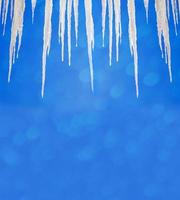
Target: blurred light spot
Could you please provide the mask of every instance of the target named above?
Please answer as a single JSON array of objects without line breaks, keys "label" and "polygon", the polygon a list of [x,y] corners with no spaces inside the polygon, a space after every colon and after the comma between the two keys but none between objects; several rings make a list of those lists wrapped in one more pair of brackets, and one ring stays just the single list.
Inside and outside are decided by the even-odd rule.
[{"label": "blurred light spot", "polygon": [[19,157],[17,153],[14,149],[10,148],[6,148],[8,147],[4,148],[1,152],[1,156],[4,162],[9,165],[16,165],[18,163],[19,159]]},{"label": "blurred light spot", "polygon": [[32,127],[28,129],[26,133],[26,136],[28,140],[34,140],[38,139],[39,135],[40,134],[38,129],[34,127]]},{"label": "blurred light spot", "polygon": [[114,86],[111,88],[110,95],[111,97],[115,99],[121,97],[123,95],[124,89],[123,91],[122,87],[118,86]]},{"label": "blurred light spot", "polygon": [[157,85],[159,81],[159,77],[157,73],[152,73],[154,72],[147,74],[144,78],[144,84],[147,86],[152,87],[156,85],[156,83]]},{"label": "blurred light spot", "polygon": [[81,70],[79,74],[79,78],[81,82],[85,83],[89,82],[90,77],[89,70],[90,69],[85,69]]}]

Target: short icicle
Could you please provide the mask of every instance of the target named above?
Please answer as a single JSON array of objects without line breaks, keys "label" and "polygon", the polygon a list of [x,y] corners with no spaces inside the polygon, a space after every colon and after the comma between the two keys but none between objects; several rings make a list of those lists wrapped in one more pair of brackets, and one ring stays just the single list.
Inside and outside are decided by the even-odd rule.
[{"label": "short icicle", "polygon": [[79,22],[78,17],[79,17],[78,14],[79,0],[73,0],[74,15],[75,27],[76,42],[76,48],[78,44],[78,20]]},{"label": "short icicle", "polygon": [[118,63],[119,57],[119,44],[121,41],[122,33],[121,18],[121,0],[114,0],[114,7],[115,19],[115,23],[116,39],[116,60]]},{"label": "short icicle", "polygon": [[61,57],[63,63],[64,60],[64,42],[65,28],[66,16],[66,12],[67,0],[58,0],[60,1],[59,16],[59,42],[61,42]]}]

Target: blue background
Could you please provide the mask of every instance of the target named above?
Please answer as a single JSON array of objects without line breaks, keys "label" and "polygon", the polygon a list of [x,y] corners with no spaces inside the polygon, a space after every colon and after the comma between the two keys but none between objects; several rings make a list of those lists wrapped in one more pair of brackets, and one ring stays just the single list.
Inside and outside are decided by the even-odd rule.
[{"label": "blue background", "polygon": [[102,49],[101,26],[101,7],[100,0],[93,0],[93,12],[95,24],[95,48],[93,57],[95,76],[95,91],[93,95],[90,88],[89,70],[86,40],[83,1],[80,1],[79,32],[79,48],[75,47],[75,35],[73,29],[72,60],[72,66],[68,67],[67,42],[65,48],[65,63],[61,62],[61,49],[58,43],[58,1],[54,1],[53,24],[53,35],[50,55],[47,60],[47,75],[44,99],[41,99],[41,68],[42,42],[44,15],[44,0],[38,0],[34,24],[32,24],[30,0],[27,0],[22,46],[18,59],[13,67],[11,83],[7,83],[10,30],[10,19],[8,18],[5,37],[0,36],[0,199],[7,200],[114,200],[122,199],[127,200],[135,199],[142,200],[180,200],[180,162],[179,158],[180,150],[179,142],[180,138],[180,70],[179,66],[180,36],[175,37],[172,15],[170,19],[170,28],[172,52],[173,84],[169,83],[168,69],[161,57],[161,53],[158,44],[154,6],[154,0],[150,1],[150,9],[149,24],[146,23],[145,13],[142,0],[136,1],[137,13],[140,93],[139,99],[136,98],[133,71],[133,61],[129,51],[126,1],[122,1],[122,19],[123,35],[119,63],[115,63],[115,36],[113,42],[113,67],[108,67],[108,29],[106,33],[106,46]]}]

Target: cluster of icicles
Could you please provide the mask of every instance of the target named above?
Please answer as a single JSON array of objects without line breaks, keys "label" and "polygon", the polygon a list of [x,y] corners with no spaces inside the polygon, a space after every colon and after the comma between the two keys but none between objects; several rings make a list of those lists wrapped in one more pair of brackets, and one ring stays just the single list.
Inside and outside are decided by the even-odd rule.
[{"label": "cluster of icicles", "polygon": [[[0,9],[3,26],[4,24],[3,34],[5,33],[5,29],[8,11],[10,6],[10,13],[12,21],[11,32],[11,38],[9,52],[9,68],[8,81],[10,81],[11,76],[12,66],[18,54],[21,45],[23,29],[23,25],[26,0],[0,0]],[[172,8],[175,30],[178,23],[180,11],[180,0],[154,0],[157,22],[157,29],[159,40],[160,49],[165,60],[168,65],[170,80],[172,82],[171,63],[171,51],[169,35],[169,23],[168,21],[170,13],[170,8]],[[112,56],[113,26],[115,26],[116,48],[116,59],[118,62],[119,56],[119,46],[121,42],[122,33],[121,20],[121,0],[101,0],[102,8],[102,29],[103,47],[104,43],[106,18],[108,14],[109,26],[109,64],[111,65]],[[67,21],[68,54],[69,66],[71,63],[71,22],[72,14],[74,14],[75,31],[76,39],[76,46],[78,42],[78,22],[79,0],[59,0],[59,41],[61,44],[61,52],[62,62],[64,59],[64,42],[66,22]],[[134,61],[134,72],[136,88],[136,95],[139,96],[138,81],[138,62],[137,39],[136,14],[136,8],[135,6],[136,0],[127,0],[127,6],[129,21],[129,38],[130,48]],[[44,31],[43,42],[42,69],[42,97],[44,96],[44,92],[46,75],[46,58],[49,53],[51,44],[52,22],[53,0],[45,0],[45,8]],[[86,23],[86,29],[88,54],[90,70],[91,86],[92,91],[94,90],[93,79],[93,61],[92,56],[94,45],[94,24],[92,12],[93,7],[92,0],[81,0],[84,4]],[[37,0],[31,0],[32,6],[32,21],[34,18],[34,14],[37,2]],[[149,0],[143,0],[147,19],[148,21],[148,14]],[[18,42],[17,48],[16,46],[16,42]]]}]

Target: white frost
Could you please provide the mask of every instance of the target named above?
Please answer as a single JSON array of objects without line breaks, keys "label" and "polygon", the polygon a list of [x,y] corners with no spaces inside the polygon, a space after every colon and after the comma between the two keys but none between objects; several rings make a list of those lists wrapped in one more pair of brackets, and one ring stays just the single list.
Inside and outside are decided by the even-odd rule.
[{"label": "white frost", "polygon": [[[25,6],[25,0],[14,0],[14,7],[12,23],[11,32],[11,37],[9,53],[9,68],[8,81],[10,81],[11,74],[12,68],[12,66],[15,60],[15,55],[17,52],[17,56],[18,58],[18,53],[21,46],[22,37],[23,27],[24,16]],[[18,38],[18,48],[16,52],[16,42]]]},{"label": "white frost", "polygon": [[44,32],[43,41],[44,41],[43,45],[43,49],[42,66],[42,98],[44,95],[45,82],[46,74],[46,59],[47,55],[49,55],[50,48],[51,44],[52,25],[51,19],[52,17],[53,4],[53,0],[46,0],[45,9],[45,15]]}]

